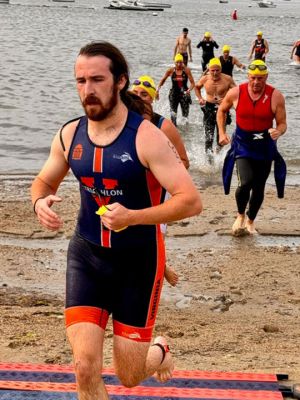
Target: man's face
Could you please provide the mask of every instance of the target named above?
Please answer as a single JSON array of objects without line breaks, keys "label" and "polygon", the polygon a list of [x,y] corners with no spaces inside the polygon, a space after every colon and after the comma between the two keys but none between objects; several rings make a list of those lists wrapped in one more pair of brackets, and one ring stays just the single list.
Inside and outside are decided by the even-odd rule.
[{"label": "man's face", "polygon": [[213,80],[218,80],[220,78],[221,74],[221,67],[217,65],[211,65],[213,66],[209,67],[209,72]]},{"label": "man's face", "polygon": [[176,69],[178,70],[182,70],[184,66],[184,65],[183,61],[179,61],[175,62]]},{"label": "man's face", "polygon": [[261,35],[257,35],[257,39],[260,41],[262,38],[262,36]]},{"label": "man's face", "polygon": [[229,55],[229,51],[224,51],[223,54],[224,59],[228,59]]},{"label": "man's face", "polygon": [[250,88],[252,89],[253,93],[258,94],[263,92],[267,79],[268,75],[254,75],[248,74],[249,84]]},{"label": "man's face", "polygon": [[80,55],[77,59],[75,66],[75,75],[78,93],[85,112],[88,118],[95,121],[100,121],[106,118],[110,114],[117,104],[119,100],[119,93],[122,87],[119,83],[114,83],[113,76],[110,70],[110,60],[104,56],[95,56],[91,57]]},{"label": "man's face", "polygon": [[184,31],[183,30],[183,35],[185,39],[188,35],[188,32]]},{"label": "man's face", "polygon": [[133,90],[133,92],[141,98],[145,103],[152,104],[153,100],[152,98],[146,90],[141,86],[136,86]]}]

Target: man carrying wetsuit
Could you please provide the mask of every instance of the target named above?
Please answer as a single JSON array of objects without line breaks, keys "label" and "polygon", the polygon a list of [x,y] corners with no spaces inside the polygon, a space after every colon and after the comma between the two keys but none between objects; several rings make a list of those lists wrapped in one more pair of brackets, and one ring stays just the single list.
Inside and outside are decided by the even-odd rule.
[{"label": "man carrying wetsuit", "polygon": [[[233,79],[229,76],[221,73],[221,63],[219,58],[214,58],[209,61],[208,69],[208,73],[201,77],[195,86],[195,93],[203,112],[203,122],[205,133],[205,151],[210,162],[212,158],[213,148],[216,126],[216,114],[218,108],[229,89],[235,86]],[[206,99],[204,99],[201,93],[202,87],[206,93]],[[230,124],[231,118],[227,116],[226,124]],[[218,145],[218,128],[217,130],[217,147]]]},{"label": "man carrying wetsuit", "polygon": [[231,47],[228,45],[224,45],[222,49],[223,53],[219,58],[221,63],[222,69],[221,73],[231,76],[233,76],[233,72],[234,66],[235,65],[240,68],[244,69],[247,67],[239,61],[236,57],[230,55],[230,53]]},{"label": "man carrying wetsuit", "polygon": [[212,36],[210,32],[205,32],[203,39],[198,43],[196,47],[198,48],[202,48],[203,53],[202,54],[202,70],[205,71],[208,63],[210,59],[214,58],[214,48],[218,49],[219,45],[212,38]]},{"label": "man carrying wetsuit", "polygon": [[263,34],[260,30],[258,33],[257,31],[257,39],[256,39],[252,42],[248,59],[251,60],[252,58],[253,52],[254,54],[254,58],[255,60],[259,59],[265,61],[266,57],[266,56],[269,52],[269,45],[267,40],[263,38]]},{"label": "man carrying wetsuit", "polygon": [[[174,59],[175,67],[169,68],[159,83],[157,90],[158,94],[160,89],[166,81],[169,76],[172,82],[172,87],[169,93],[169,99],[171,114],[171,119],[174,125],[177,126],[177,110],[180,103],[182,114],[186,122],[189,114],[189,108],[192,101],[190,93],[193,89],[195,85],[194,80],[190,68],[185,66],[183,61],[183,57],[181,54],[177,54]],[[190,86],[188,88],[188,82],[190,82]]]},{"label": "man carrying wetsuit", "polygon": [[[219,128],[219,144],[224,145],[230,143],[230,139],[225,129],[225,121],[228,110],[233,106],[236,111],[236,130],[231,140],[231,147],[225,159],[223,169],[223,179],[225,194],[229,194],[231,178],[235,163],[237,168],[238,186],[235,193],[238,213],[232,228],[233,234],[238,236],[246,231],[251,234],[257,233],[254,225],[254,221],[263,202],[265,185],[271,169],[272,160],[274,163],[275,180],[277,187],[278,197],[283,197],[286,168],[285,164],[277,149],[277,139],[284,134],[287,128],[286,119],[285,101],[283,95],[277,90],[266,83],[268,76],[268,70],[266,64],[261,60],[254,60],[248,67],[248,81],[230,90],[225,97],[219,108],[217,115],[217,120]],[[274,119],[276,124],[276,128],[272,128]],[[248,205],[247,218],[245,212]]]},{"label": "man carrying wetsuit", "polygon": [[[165,265],[165,251],[159,224],[164,223],[198,214],[202,208],[200,196],[185,167],[163,133],[140,115],[128,110],[126,104],[128,99],[129,71],[126,60],[118,48],[106,42],[92,42],[81,48],[74,67],[77,91],[86,114],[64,125],[54,137],[48,159],[32,184],[31,195],[34,210],[40,223],[49,230],[58,231],[62,226],[62,220],[53,205],[63,200],[55,194],[70,168],[79,182],[81,200],[76,229],[68,247],[65,318],[68,338],[72,348],[78,398],[89,400],[108,400],[109,396],[101,375],[106,325],[111,314],[113,322],[113,350],[114,370],[124,386],[131,387],[138,385],[142,380],[154,375],[162,383],[172,376],[174,365],[165,337],[152,338],[162,287]],[[161,194],[165,188],[171,195],[171,199],[162,203]]]}]

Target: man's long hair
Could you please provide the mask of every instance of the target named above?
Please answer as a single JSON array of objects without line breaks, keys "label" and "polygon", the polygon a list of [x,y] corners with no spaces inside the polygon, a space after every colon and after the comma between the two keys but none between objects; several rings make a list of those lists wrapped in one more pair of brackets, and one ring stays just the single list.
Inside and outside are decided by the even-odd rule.
[{"label": "man's long hair", "polygon": [[126,60],[124,56],[119,49],[110,43],[105,41],[94,41],[87,44],[81,48],[78,55],[81,55],[89,57],[98,56],[103,56],[111,60],[110,66],[110,70],[114,78],[114,82],[117,84],[123,75],[127,81],[124,87],[120,92],[121,99],[126,103],[127,95],[126,95],[129,85],[129,68]]}]

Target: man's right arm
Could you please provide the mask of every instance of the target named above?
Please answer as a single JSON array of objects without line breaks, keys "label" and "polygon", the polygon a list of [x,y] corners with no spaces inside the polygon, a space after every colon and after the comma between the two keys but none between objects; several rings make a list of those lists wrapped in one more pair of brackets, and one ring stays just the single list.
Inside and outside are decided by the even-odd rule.
[{"label": "man's right arm", "polygon": [[202,76],[196,84],[194,89],[195,93],[196,96],[200,105],[205,105],[205,101],[202,96],[201,94],[201,90],[204,85],[204,81],[206,80],[206,76]]},{"label": "man's right arm", "polygon": [[249,61],[251,60],[253,52],[254,52],[255,41],[253,41],[251,45],[248,57]]},{"label": "man's right arm", "polygon": [[69,169],[61,143],[59,131],[54,138],[51,147],[50,153],[48,158],[42,169],[33,181],[31,188],[31,197],[35,212],[41,224],[48,229],[53,230],[59,229],[62,224],[61,220],[55,212],[51,210],[51,206],[56,202],[60,202],[61,200],[56,194],[58,188],[61,182],[66,175]]},{"label": "man's right arm", "polygon": [[179,38],[176,39],[176,44],[175,45],[173,58],[175,58],[176,54],[177,54],[177,50],[179,45]]},{"label": "man's right arm", "polygon": [[218,109],[217,116],[217,122],[219,133],[219,144],[223,146],[229,143],[230,143],[230,139],[226,132],[226,117],[228,112],[238,97],[239,89],[238,87],[234,87],[228,91],[226,95],[222,101]]}]

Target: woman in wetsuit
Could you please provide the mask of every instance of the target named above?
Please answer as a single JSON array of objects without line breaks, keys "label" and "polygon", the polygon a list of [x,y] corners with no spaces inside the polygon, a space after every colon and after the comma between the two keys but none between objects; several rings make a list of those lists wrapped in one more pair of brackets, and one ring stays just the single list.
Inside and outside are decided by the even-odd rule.
[{"label": "woman in wetsuit", "polygon": [[[168,77],[171,77],[172,83],[172,87],[169,93],[169,98],[171,114],[171,119],[175,126],[177,123],[177,113],[178,105],[180,104],[183,118],[187,118],[189,114],[189,107],[191,103],[191,98],[190,93],[193,89],[195,85],[194,79],[190,69],[184,65],[183,58],[182,54],[177,54],[174,59],[175,63],[175,67],[172,67],[167,70],[164,76],[159,83],[157,90],[157,97],[158,99],[158,94],[161,87],[164,84]],[[188,88],[188,81],[190,82],[190,86]]]}]

